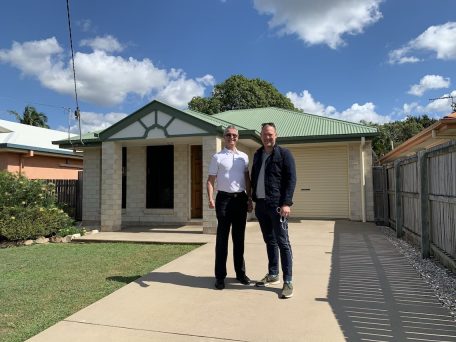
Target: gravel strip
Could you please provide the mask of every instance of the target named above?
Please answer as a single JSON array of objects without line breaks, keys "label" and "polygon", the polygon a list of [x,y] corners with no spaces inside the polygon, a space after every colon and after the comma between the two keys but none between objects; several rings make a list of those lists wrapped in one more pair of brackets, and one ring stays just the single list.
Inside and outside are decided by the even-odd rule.
[{"label": "gravel strip", "polygon": [[389,227],[381,226],[381,231],[385,234],[387,238],[409,262],[426,282],[434,291],[439,300],[445,308],[447,308],[455,321],[456,321],[456,275],[444,267],[433,259],[422,259],[420,250],[419,250],[402,239],[398,239],[395,235],[395,231]]}]

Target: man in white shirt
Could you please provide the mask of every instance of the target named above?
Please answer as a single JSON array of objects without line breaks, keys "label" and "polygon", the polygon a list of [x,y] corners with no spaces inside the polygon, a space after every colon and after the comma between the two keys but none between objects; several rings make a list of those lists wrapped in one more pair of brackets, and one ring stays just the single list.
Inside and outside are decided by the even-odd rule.
[{"label": "man in white shirt", "polygon": [[[224,148],[219,152],[213,155],[209,168],[209,175],[207,181],[207,191],[209,203],[209,208],[215,208],[218,222],[217,228],[215,266],[215,288],[221,290],[225,288],[225,279],[227,274],[226,265],[228,250],[228,242],[231,225],[232,227],[233,253],[234,268],[236,273],[236,279],[244,285],[249,285],[250,281],[245,272],[244,249],[245,228],[246,224],[247,211],[252,211],[251,191],[248,165],[249,161],[247,155],[241,151],[237,150],[236,145],[239,137],[238,130],[233,126],[228,126],[224,132]],[[217,186],[217,195],[214,201],[214,194],[215,182]]]}]

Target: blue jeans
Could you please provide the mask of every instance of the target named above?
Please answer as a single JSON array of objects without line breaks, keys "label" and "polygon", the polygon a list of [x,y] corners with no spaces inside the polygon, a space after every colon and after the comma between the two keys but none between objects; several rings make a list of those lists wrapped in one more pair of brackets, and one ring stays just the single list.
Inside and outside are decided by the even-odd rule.
[{"label": "blue jeans", "polygon": [[268,273],[271,275],[279,275],[279,251],[284,282],[292,281],[292,250],[288,234],[288,222],[285,220],[284,222],[280,222],[281,217],[276,208],[271,207],[267,205],[264,200],[259,199],[256,203],[255,208],[255,213],[260,225],[264,241],[266,244],[268,259]]}]

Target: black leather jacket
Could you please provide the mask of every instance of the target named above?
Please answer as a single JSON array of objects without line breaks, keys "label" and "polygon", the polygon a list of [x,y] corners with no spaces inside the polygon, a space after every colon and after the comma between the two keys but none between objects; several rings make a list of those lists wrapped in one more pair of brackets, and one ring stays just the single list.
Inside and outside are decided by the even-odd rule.
[{"label": "black leather jacket", "polygon": [[[292,199],[296,184],[296,170],[294,158],[289,150],[276,145],[275,144],[271,156],[266,160],[265,167],[265,198],[266,204],[275,207],[280,207],[283,205],[291,206],[293,203]],[[264,147],[260,147],[254,154],[251,176],[252,196],[254,201],[257,201],[256,192],[258,178],[262,163],[262,158]]]}]

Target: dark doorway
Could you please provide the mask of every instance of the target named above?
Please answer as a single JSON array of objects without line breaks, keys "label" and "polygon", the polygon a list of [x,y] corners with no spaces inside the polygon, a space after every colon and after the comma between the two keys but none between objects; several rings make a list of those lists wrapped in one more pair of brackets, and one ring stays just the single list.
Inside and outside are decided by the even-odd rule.
[{"label": "dark doorway", "polygon": [[174,146],[170,145],[164,146],[147,146],[147,162],[146,207],[149,208],[174,208]]},{"label": "dark doorway", "polygon": [[202,145],[192,145],[191,148],[191,218],[202,218],[202,180]]}]

